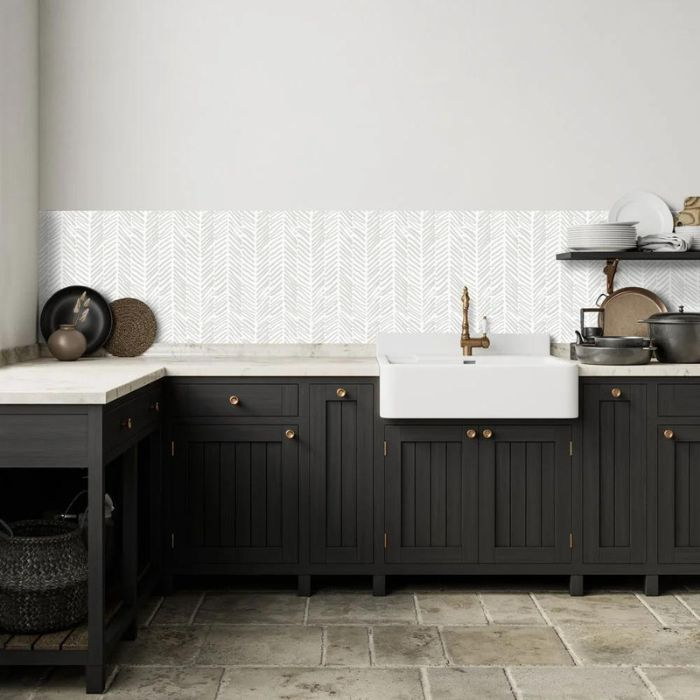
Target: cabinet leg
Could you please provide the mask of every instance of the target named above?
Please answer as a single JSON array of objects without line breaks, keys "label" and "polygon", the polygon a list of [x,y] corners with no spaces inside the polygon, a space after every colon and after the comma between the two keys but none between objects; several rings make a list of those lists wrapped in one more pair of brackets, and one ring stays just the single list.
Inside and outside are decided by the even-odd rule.
[{"label": "cabinet leg", "polygon": [[584,579],[583,575],[570,575],[569,587],[570,595],[573,596],[583,596],[584,592]]},{"label": "cabinet leg", "polygon": [[91,694],[100,694],[104,692],[106,680],[105,667],[104,665],[91,665],[85,667],[85,681],[86,693]]},{"label": "cabinet leg", "polygon": [[644,582],[644,594],[647,596],[660,596],[660,579],[659,575],[646,575]]},{"label": "cabinet leg", "polygon": [[311,594],[311,575],[298,575],[298,588],[297,595],[303,597],[309,597]]},{"label": "cabinet leg", "polygon": [[374,575],[373,578],[373,596],[386,596],[386,576],[382,575]]}]

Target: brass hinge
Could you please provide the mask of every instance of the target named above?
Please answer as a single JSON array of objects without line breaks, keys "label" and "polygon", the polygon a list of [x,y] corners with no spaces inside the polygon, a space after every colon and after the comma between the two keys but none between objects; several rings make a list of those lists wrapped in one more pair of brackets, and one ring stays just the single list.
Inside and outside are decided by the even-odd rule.
[{"label": "brass hinge", "polygon": [[388,535],[385,531],[384,536],[384,548],[385,550],[388,549]]},{"label": "brass hinge", "polygon": [[569,455],[572,456],[573,456],[573,441],[570,441],[569,444]]},{"label": "brass hinge", "polygon": [[383,453],[386,458],[387,455],[388,447],[386,439],[383,444]]},{"label": "brass hinge", "polygon": [[571,531],[569,534],[569,549],[573,550],[574,546],[573,539],[573,534]]},{"label": "brass hinge", "polygon": [[175,441],[171,441],[171,456],[174,457],[175,455]]},{"label": "brass hinge", "polygon": [[171,533],[171,549],[175,549],[175,534],[173,533]]}]

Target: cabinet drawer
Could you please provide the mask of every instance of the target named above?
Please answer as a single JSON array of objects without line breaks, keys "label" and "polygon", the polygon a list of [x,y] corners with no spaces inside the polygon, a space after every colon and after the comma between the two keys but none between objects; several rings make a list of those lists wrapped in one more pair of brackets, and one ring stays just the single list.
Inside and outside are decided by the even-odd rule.
[{"label": "cabinet drawer", "polygon": [[227,383],[225,384],[201,384],[179,385],[174,388],[174,398],[178,414],[182,416],[219,417],[274,417],[298,415],[298,384],[239,384]]},{"label": "cabinet drawer", "polygon": [[658,402],[657,411],[659,416],[664,417],[696,417],[700,416],[700,384],[677,383],[677,384],[668,383],[658,385]]},{"label": "cabinet drawer", "polygon": [[105,410],[103,426],[103,435],[104,453],[109,453],[121,446],[126,445],[137,436],[143,435],[157,428],[162,408],[161,388],[160,386],[150,389],[146,389],[137,396],[113,408]]}]

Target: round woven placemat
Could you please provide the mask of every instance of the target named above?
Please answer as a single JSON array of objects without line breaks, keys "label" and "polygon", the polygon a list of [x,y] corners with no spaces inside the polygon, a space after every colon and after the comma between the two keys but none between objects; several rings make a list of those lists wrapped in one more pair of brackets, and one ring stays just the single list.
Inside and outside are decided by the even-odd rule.
[{"label": "round woven placemat", "polygon": [[124,357],[133,357],[141,354],[150,348],[156,338],[157,325],[155,317],[148,305],[138,299],[130,298],[122,298],[114,301],[110,304],[113,316],[113,325],[112,334],[104,346],[106,351],[115,356]]}]

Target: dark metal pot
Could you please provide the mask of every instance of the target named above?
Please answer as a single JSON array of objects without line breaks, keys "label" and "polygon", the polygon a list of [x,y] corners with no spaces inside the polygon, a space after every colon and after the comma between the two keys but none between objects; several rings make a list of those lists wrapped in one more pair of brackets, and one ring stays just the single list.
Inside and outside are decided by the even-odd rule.
[{"label": "dark metal pot", "polygon": [[656,355],[659,362],[670,363],[700,363],[700,313],[685,313],[681,311],[677,312],[652,314],[649,318],[639,322],[649,324],[650,334],[652,339],[657,348]]}]

